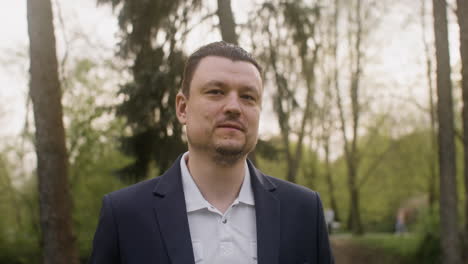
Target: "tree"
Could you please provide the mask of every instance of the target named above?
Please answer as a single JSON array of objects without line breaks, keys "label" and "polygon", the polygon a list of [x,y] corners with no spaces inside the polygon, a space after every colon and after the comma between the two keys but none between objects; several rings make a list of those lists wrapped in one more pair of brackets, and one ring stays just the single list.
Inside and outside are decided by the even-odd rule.
[{"label": "tree", "polygon": [[[343,145],[343,155],[346,164],[347,180],[347,187],[349,195],[349,212],[347,226],[354,234],[359,235],[364,232],[361,217],[361,188],[374,173],[376,168],[384,159],[387,154],[395,145],[391,144],[379,154],[372,156],[372,161],[368,167],[363,166],[365,151],[370,145],[373,137],[378,137],[378,129],[370,130],[365,128],[365,120],[364,116],[370,109],[363,90],[366,66],[368,57],[367,53],[372,31],[376,28],[383,16],[378,13],[385,14],[381,11],[386,10],[386,1],[372,1],[356,0],[352,1],[335,1],[335,18],[333,24],[338,28],[334,29],[336,46],[342,41],[338,40],[340,35],[339,30],[343,22],[339,21],[339,13],[343,13],[347,19],[344,34],[346,34],[346,42],[343,46],[348,50],[344,61],[340,61],[338,52],[340,48],[335,47],[332,55],[335,59],[334,72],[334,84],[339,127]],[[348,66],[348,73],[344,73],[339,63],[343,63]],[[369,139],[365,142],[360,142],[365,130]],[[384,114],[379,118],[380,122],[385,122],[389,114]],[[343,76],[347,79],[346,85],[342,85]],[[348,12],[337,12],[343,9]],[[342,87],[347,87],[344,91]]]},{"label": "tree", "polygon": [[[466,247],[465,248],[465,252],[468,252],[468,1],[464,0],[457,0],[457,14],[460,31],[460,49],[462,65],[462,86],[463,108],[462,112],[463,126],[464,150],[464,172],[465,194],[465,221],[464,234]],[[468,260],[468,255],[466,257]]]},{"label": "tree", "polygon": [[336,221],[341,221],[336,198],[334,179],[332,169],[332,164],[330,158],[330,142],[335,128],[336,130],[333,112],[333,103],[335,99],[333,94],[334,86],[338,85],[339,72],[337,52],[338,42],[339,0],[335,0],[334,3],[333,13],[328,18],[327,23],[324,23],[324,32],[321,32],[325,43],[323,48],[324,58],[322,58],[320,75],[324,77],[322,88],[324,94],[322,100],[322,105],[318,107],[317,121],[320,125],[321,130],[320,132],[319,141],[322,147],[324,154],[325,170],[324,175],[326,179],[328,195],[330,200],[329,205],[334,212]]},{"label": "tree", "polygon": [[75,239],[72,228],[71,213],[72,206],[67,173],[68,169],[68,161],[65,140],[65,134],[62,117],[61,94],[56,53],[52,10],[50,0],[27,0],[28,31],[30,42],[30,94],[32,99],[35,124],[35,142],[37,157],[37,167],[40,209],[40,220],[42,229],[43,257],[44,263],[67,263],[78,264],[78,255],[75,243]]},{"label": "tree", "polygon": [[333,179],[332,165],[330,159],[330,140],[331,136],[330,129],[330,123],[324,121],[322,125],[323,135],[323,148],[325,155],[324,160],[325,158],[325,176],[327,184],[328,189],[327,189],[330,200],[329,202],[332,209],[335,215],[335,220],[339,222],[341,218],[339,212],[337,204],[337,200],[335,194],[335,187]]},{"label": "tree", "polygon": [[458,235],[458,220],[456,177],[456,161],[454,137],[454,124],[452,94],[452,88],[450,76],[451,71],[450,66],[450,60],[448,39],[446,0],[433,0],[433,9],[435,40],[437,68],[437,83],[439,132],[438,136],[439,148],[440,195],[440,212],[441,234],[442,263],[450,264],[462,264],[461,260],[460,243]]},{"label": "tree", "polygon": [[200,0],[184,1],[179,0],[171,1],[158,0],[152,1],[136,0],[98,0],[98,3],[110,3],[115,8],[119,8],[119,23],[121,40],[119,46],[119,56],[125,61],[130,62],[129,68],[133,79],[121,86],[119,94],[124,96],[124,102],[117,106],[117,114],[125,118],[129,133],[124,134],[121,141],[122,149],[124,153],[135,158],[134,162],[119,171],[119,175],[124,179],[130,182],[135,182],[146,178],[152,166],[162,171],[166,170],[176,158],[186,147],[182,139],[182,127],[177,120],[173,103],[182,81],[182,74],[185,61],[185,55],[181,48],[185,40],[190,15],[200,4]]},{"label": "tree", "polygon": [[[96,221],[99,217],[99,211],[102,204],[95,202],[102,198],[105,194],[124,187],[123,183],[113,176],[113,172],[132,161],[118,150],[118,140],[124,125],[122,118],[116,117],[112,107],[115,91],[119,88],[115,84],[120,78],[120,72],[112,59],[85,57],[77,57],[71,54],[68,66],[63,72],[64,76],[62,81],[64,107],[64,117],[67,121],[67,141],[70,167],[69,172],[74,204],[73,215],[78,244],[81,252],[86,256],[90,254],[93,236],[96,229]],[[95,52],[104,49],[98,45],[94,45]]]},{"label": "tree", "polygon": [[217,0],[218,6],[217,13],[219,20],[219,27],[223,40],[227,42],[232,43],[238,45],[238,36],[235,29],[236,25],[231,6],[231,0]]},{"label": "tree", "polygon": [[[271,74],[274,81],[275,89],[273,96],[273,110],[278,119],[282,144],[282,152],[285,157],[287,165],[286,179],[295,183],[301,163],[304,148],[303,143],[314,112],[316,79],[316,67],[319,56],[320,42],[316,29],[320,16],[319,0],[310,5],[300,1],[295,2],[265,3],[254,13],[250,23],[253,32],[264,32],[265,35],[256,33],[254,39],[259,38],[258,43],[264,43],[259,57],[267,67],[264,74]],[[297,136],[297,140],[293,142],[293,135]],[[260,15],[264,19],[257,19]],[[257,48],[258,44],[252,44]]]},{"label": "tree", "polygon": [[430,133],[430,145],[433,151],[428,152],[427,158],[429,170],[428,186],[429,202],[430,208],[433,209],[436,199],[437,162],[435,162],[436,158],[437,148],[437,139],[436,124],[437,126],[436,113],[434,100],[433,75],[433,66],[432,55],[426,33],[426,0],[421,0],[421,20],[422,36],[422,40],[424,47],[425,56],[426,62],[426,76],[428,85],[429,103]]},{"label": "tree", "polygon": [[[351,138],[348,137],[347,126],[342,99],[338,83],[335,86],[337,97],[337,104],[339,111],[343,142],[344,154],[346,161],[348,177],[348,184],[350,207],[348,221],[348,227],[356,234],[363,234],[362,222],[360,215],[360,202],[358,184],[358,173],[360,162],[360,155],[358,147],[358,130],[362,109],[359,96],[360,86],[360,81],[362,73],[362,66],[361,62],[363,55],[362,43],[363,33],[363,29],[362,12],[361,8],[362,0],[355,0],[354,9],[350,7],[350,13],[348,17],[350,27],[348,35],[348,39],[350,47],[349,51],[350,65],[350,79],[349,90],[351,101],[351,125],[352,129]],[[334,82],[338,82],[337,77]],[[356,29],[353,32],[352,28]]]}]

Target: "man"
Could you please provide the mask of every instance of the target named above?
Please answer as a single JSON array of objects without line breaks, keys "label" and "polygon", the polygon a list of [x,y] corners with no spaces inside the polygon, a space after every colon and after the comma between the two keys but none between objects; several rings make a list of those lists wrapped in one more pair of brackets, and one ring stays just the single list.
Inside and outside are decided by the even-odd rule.
[{"label": "man", "polygon": [[228,264],[234,263],[245,264],[251,263],[270,264],[315,263],[333,263],[321,202],[318,194],[306,188],[262,174],[246,158],[257,142],[259,119],[262,103],[263,85],[260,66],[248,53],[239,47],[223,42],[215,42],[202,47],[189,57],[185,67],[182,88],[176,99],[177,118],[187,128],[188,152],[179,157],[172,167],[161,176],[106,195],[103,200],[101,215],[95,237],[90,263],[183,264],[199,263]]}]

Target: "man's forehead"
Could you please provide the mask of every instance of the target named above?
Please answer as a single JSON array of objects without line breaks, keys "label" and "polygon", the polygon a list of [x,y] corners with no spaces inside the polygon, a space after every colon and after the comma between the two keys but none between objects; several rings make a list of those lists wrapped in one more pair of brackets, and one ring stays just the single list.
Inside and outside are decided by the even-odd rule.
[{"label": "man's forehead", "polygon": [[220,83],[231,83],[246,87],[251,87],[255,89],[261,94],[263,91],[263,81],[258,70],[254,65],[247,61],[237,60],[232,60],[229,58],[211,56],[204,58],[205,60],[200,62],[197,69],[194,73],[191,86],[194,84],[199,87],[204,87],[211,84]]},{"label": "man's forehead", "polygon": [[200,68],[208,68],[219,69],[222,67],[234,67],[247,69],[252,70],[257,73],[259,78],[261,79],[261,75],[259,70],[258,69],[252,62],[246,60],[227,58],[229,57],[211,55],[205,57],[201,59],[197,66],[197,70],[196,68],[195,73],[196,75],[196,71]]}]

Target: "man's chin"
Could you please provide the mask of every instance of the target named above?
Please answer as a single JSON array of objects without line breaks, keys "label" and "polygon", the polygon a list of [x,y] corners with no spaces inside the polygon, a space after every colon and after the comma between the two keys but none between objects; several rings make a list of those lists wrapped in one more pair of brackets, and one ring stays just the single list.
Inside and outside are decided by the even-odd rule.
[{"label": "man's chin", "polygon": [[224,156],[238,156],[244,154],[244,148],[239,146],[227,146],[219,145],[215,147],[216,152]]},{"label": "man's chin", "polygon": [[239,162],[242,158],[245,158],[246,154],[245,149],[242,147],[235,146],[237,147],[235,147],[231,145],[229,146],[225,146],[219,145],[215,147],[215,149],[216,153],[214,157],[216,163],[222,166],[229,167],[234,165]]}]

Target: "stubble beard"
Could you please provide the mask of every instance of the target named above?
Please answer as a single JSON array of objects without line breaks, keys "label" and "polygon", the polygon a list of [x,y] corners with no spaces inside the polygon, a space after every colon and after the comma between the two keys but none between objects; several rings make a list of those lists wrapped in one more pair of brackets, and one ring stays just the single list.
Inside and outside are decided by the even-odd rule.
[{"label": "stubble beard", "polygon": [[214,148],[215,152],[214,159],[216,163],[223,166],[228,167],[234,166],[235,164],[241,160],[245,160],[247,156],[255,147],[257,143],[258,138],[253,139],[253,141],[249,141],[246,134],[245,140],[242,145],[236,146],[229,146],[222,144],[215,144]]},{"label": "stubble beard", "polygon": [[238,147],[228,147],[220,145],[215,146],[215,154],[213,158],[217,164],[221,165],[224,167],[231,167],[235,165],[238,161],[245,157],[248,153],[246,150],[246,144],[242,145],[244,146]]},{"label": "stubble beard", "polygon": [[214,143],[208,144],[198,143],[192,140],[188,137],[189,144],[193,147],[206,153],[209,153],[215,163],[221,166],[226,167],[231,167],[238,163],[240,160],[245,159],[248,154],[253,150],[256,144],[257,140],[256,138],[254,143],[249,144],[247,140],[239,146],[230,146],[220,143]]}]

